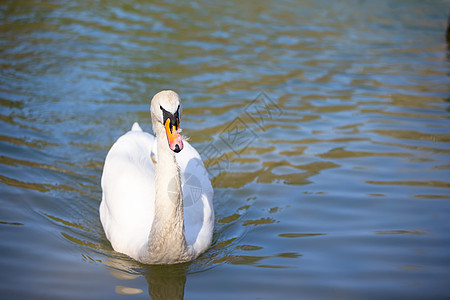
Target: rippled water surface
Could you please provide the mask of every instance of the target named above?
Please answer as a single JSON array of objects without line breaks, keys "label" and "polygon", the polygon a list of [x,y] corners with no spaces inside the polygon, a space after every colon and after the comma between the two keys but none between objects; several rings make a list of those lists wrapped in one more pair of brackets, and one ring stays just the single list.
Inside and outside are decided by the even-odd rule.
[{"label": "rippled water surface", "polygon": [[[450,297],[450,53],[444,37],[450,3],[443,1],[212,1],[151,3],[137,1],[1,1],[0,10],[0,298],[108,299],[141,298],[166,299],[216,299],[383,298],[445,298]],[[215,191],[216,224],[212,248],[194,262],[175,266],[145,266],[113,251],[101,228],[98,211],[101,196],[100,179],[105,156],[114,141],[138,120],[146,131],[151,131],[149,104],[154,93],[169,88],[179,92],[183,102],[182,126],[208,167]]]}]

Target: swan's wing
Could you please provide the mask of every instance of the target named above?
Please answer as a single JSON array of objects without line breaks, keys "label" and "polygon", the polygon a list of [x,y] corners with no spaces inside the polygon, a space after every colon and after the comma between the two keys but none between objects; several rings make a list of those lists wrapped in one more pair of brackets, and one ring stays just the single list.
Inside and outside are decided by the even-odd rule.
[{"label": "swan's wing", "polygon": [[153,220],[154,202],[155,189],[154,184],[154,168],[150,153],[155,138],[150,134],[137,130],[132,130],[120,137],[111,148],[106,158],[101,181],[103,193],[100,208],[100,218],[106,234],[114,249],[119,252],[126,253],[132,256],[131,249],[138,249],[147,242]]},{"label": "swan's wing", "polygon": [[211,243],[214,224],[213,197],[214,194],[208,174],[199,154],[187,141],[183,141],[184,146],[182,151],[175,155],[180,168],[183,194],[185,233],[187,244],[194,247],[195,252],[200,253],[207,249]]}]

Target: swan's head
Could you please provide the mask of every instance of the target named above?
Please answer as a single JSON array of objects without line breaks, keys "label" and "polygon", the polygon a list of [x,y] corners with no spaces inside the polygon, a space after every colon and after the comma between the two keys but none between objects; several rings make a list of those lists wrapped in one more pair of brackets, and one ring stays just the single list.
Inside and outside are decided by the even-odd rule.
[{"label": "swan's head", "polygon": [[183,149],[183,145],[182,138],[180,134],[181,128],[179,127],[181,114],[181,105],[179,97],[177,93],[173,91],[169,90],[165,90],[158,93],[154,96],[151,102],[151,112],[152,122],[156,122],[161,124],[164,126],[169,147],[173,151],[177,153]]}]

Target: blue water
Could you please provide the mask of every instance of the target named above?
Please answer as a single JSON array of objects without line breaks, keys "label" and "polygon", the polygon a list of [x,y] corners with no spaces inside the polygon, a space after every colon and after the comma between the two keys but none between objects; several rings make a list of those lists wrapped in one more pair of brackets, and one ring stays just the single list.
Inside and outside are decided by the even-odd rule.
[{"label": "blue water", "polygon": [[[287,1],[268,2],[210,1],[149,3],[145,2],[77,1],[66,2],[4,1],[0,5],[0,295],[2,299],[44,298],[49,299],[212,299],[354,299],[369,298],[438,299],[450,297],[450,52],[444,36],[450,6],[447,1]],[[100,179],[105,155],[116,139],[138,121],[146,131],[151,131],[149,104],[154,93],[169,88],[178,91],[184,104],[181,128],[201,154],[211,176],[215,194],[216,224],[212,248],[194,262],[172,266],[146,266],[113,251],[103,232],[97,211],[101,198]]]}]

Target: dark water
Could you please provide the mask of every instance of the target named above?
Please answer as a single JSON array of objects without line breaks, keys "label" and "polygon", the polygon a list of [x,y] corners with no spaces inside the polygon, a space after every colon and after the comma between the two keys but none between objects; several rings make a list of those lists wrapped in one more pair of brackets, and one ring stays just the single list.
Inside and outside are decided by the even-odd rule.
[{"label": "dark water", "polygon": [[[446,1],[384,1],[221,1],[148,3],[144,1],[41,1],[1,1],[0,12],[0,298],[109,299],[139,298],[184,299],[415,298],[449,298],[450,290],[450,54],[444,37],[450,3]],[[182,127],[201,154],[211,174],[215,191],[216,224],[213,247],[193,263],[174,266],[145,266],[114,252],[104,235],[97,213],[101,195],[100,180],[104,158],[111,144],[137,120],[150,132],[149,102],[153,94],[168,87],[179,92],[184,103]]]}]

